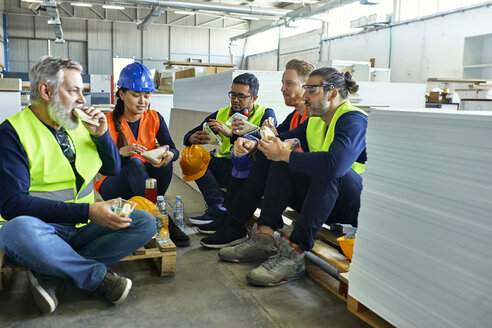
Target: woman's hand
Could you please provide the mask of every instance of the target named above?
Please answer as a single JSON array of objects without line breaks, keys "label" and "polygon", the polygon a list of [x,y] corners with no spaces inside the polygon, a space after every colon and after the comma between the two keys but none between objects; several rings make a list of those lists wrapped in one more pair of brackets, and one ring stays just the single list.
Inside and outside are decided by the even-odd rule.
[{"label": "woman's hand", "polygon": [[159,168],[165,166],[170,162],[172,161],[174,157],[174,153],[170,151],[167,151],[157,157],[161,159],[161,161],[159,164],[155,164],[149,161],[150,164],[156,168]]},{"label": "woman's hand", "polygon": [[139,154],[147,150],[148,149],[144,146],[137,144],[133,143],[133,144],[128,145],[120,148],[119,151],[120,156],[125,157],[129,157],[134,154]]}]

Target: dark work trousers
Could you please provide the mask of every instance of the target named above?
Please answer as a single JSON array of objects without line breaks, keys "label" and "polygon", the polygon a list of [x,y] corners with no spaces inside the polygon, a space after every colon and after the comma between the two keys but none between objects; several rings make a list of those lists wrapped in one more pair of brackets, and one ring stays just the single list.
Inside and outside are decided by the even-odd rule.
[{"label": "dark work trousers", "polygon": [[227,191],[224,197],[224,200],[222,206],[226,208],[230,208],[235,197],[239,191],[243,183],[246,179],[244,178],[241,179],[231,176],[231,181],[227,188]]},{"label": "dark work trousers", "polygon": [[220,188],[229,186],[232,177],[231,173],[232,169],[232,163],[230,158],[222,158],[211,156],[211,159],[204,175],[195,181],[198,187],[201,192],[208,207],[211,208],[222,204],[224,200],[224,195]]},{"label": "dark work trousers", "polygon": [[145,197],[145,180],[150,177],[157,180],[158,195],[164,195],[168,188],[172,177],[173,167],[172,161],[162,168],[155,168],[149,163],[143,163],[139,158],[131,157],[127,159],[123,159],[120,173],[115,176],[107,176],[105,180],[101,184],[99,192],[101,196],[104,200],[120,197],[128,199],[134,196],[140,196]]},{"label": "dark work trousers", "polygon": [[[229,212],[234,220],[246,223],[254,212],[262,194],[264,195],[261,212],[258,224],[268,226],[275,230],[282,228],[283,224],[282,214],[286,207],[290,205],[300,213],[290,238],[291,241],[299,245],[301,249],[306,251],[312,248],[316,234],[324,223],[346,223],[357,226],[357,218],[360,205],[360,195],[362,188],[362,178],[351,169],[342,177],[334,179],[311,178],[302,174],[290,172],[286,162],[270,162],[263,156],[257,156],[257,161],[252,167],[249,175],[235,199]],[[248,194],[250,194],[250,198],[242,198]],[[251,200],[251,204],[245,203]]]}]

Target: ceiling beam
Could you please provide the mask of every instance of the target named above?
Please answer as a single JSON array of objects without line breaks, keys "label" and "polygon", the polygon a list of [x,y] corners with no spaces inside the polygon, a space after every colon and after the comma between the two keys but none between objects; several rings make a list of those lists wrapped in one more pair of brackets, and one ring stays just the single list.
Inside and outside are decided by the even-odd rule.
[{"label": "ceiling beam", "polygon": [[223,19],[223,17],[217,17],[215,18],[205,22],[199,23],[201,24],[196,24],[196,26],[202,26],[206,25],[219,21]]},{"label": "ceiling beam", "polygon": [[231,42],[238,40],[243,39],[256,34],[278,27],[283,26],[289,23],[293,22],[298,19],[303,19],[308,18],[315,15],[327,12],[332,9],[339,6],[346,5],[360,0],[325,0],[321,1],[317,4],[308,5],[291,11],[285,15],[284,19],[280,20],[264,26],[230,38]]}]

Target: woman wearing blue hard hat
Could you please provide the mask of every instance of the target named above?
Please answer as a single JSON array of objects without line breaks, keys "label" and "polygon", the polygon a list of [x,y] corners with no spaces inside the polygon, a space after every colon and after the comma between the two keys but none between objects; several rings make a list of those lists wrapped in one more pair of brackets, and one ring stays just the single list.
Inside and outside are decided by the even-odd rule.
[{"label": "woman wearing blue hard hat", "polygon": [[[145,180],[150,177],[157,180],[158,195],[164,195],[169,186],[172,176],[172,162],[179,158],[179,152],[171,138],[167,125],[163,117],[157,111],[149,109],[151,92],[156,91],[150,71],[142,64],[135,62],[124,67],[119,76],[115,110],[111,113],[106,114],[108,123],[108,129],[113,140],[119,149],[119,153],[122,159],[122,165],[120,173],[116,176],[105,176],[95,183],[95,188],[104,200],[119,197],[128,199],[134,196],[145,196]],[[189,244],[189,238],[174,225],[171,219],[169,227],[171,238],[177,246],[185,246]],[[155,156],[153,161],[147,159],[140,154],[150,150],[156,149],[156,141],[163,150],[162,154]]]},{"label": "woman wearing blue hard hat", "polygon": [[[145,180],[150,177],[155,178],[157,182],[158,194],[164,195],[170,183],[172,175],[172,161],[179,159],[179,153],[172,140],[167,126],[163,118],[157,111],[149,109],[151,92],[156,91],[150,71],[142,64],[135,62],[124,67],[119,76],[115,110],[111,113],[106,114],[108,122],[108,129],[113,140],[119,149],[119,153],[122,158],[122,167],[119,175],[104,177],[96,183],[95,187],[103,199],[111,199],[117,197],[130,198],[134,196],[145,196]],[[156,140],[161,147],[169,146],[169,149],[159,156],[160,161],[157,165],[139,154],[156,148]]]}]

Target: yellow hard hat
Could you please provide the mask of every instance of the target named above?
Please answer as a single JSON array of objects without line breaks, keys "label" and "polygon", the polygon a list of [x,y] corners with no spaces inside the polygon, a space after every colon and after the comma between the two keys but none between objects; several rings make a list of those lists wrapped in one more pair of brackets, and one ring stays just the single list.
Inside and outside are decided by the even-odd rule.
[{"label": "yellow hard hat", "polygon": [[155,204],[151,201],[143,197],[139,196],[135,196],[131,198],[130,197],[129,201],[132,201],[136,203],[136,204],[135,208],[138,209],[146,211],[153,215],[155,214],[154,212],[155,208]]},{"label": "yellow hard hat", "polygon": [[208,167],[210,160],[210,156],[209,152],[199,145],[195,144],[190,146],[186,146],[181,152],[179,163],[181,167],[182,171],[182,176],[184,181],[193,181],[202,177],[205,173]]}]

